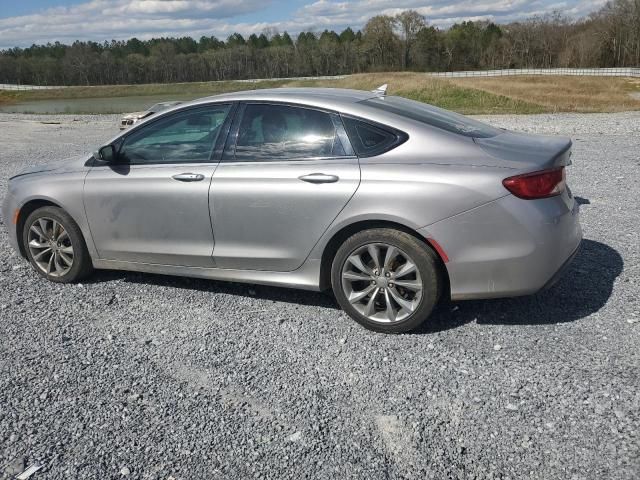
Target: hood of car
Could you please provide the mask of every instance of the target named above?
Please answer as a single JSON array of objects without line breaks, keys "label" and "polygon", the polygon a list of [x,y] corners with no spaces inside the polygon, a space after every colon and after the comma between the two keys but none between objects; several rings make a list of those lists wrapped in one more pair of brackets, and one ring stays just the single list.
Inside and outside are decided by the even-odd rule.
[{"label": "hood of car", "polygon": [[63,159],[29,167],[21,171],[12,177],[10,178],[14,178],[26,175],[42,173],[48,172],[57,174],[77,171],[84,168],[87,161],[91,156],[85,155],[74,156]]}]

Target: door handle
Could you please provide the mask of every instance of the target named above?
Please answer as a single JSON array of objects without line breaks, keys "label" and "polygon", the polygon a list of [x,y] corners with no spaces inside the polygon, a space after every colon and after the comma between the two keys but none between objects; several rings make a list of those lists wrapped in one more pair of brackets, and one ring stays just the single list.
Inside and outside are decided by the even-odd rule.
[{"label": "door handle", "polygon": [[316,184],[327,183],[334,183],[338,181],[339,177],[335,175],[331,175],[320,173],[315,173],[311,174],[305,175],[298,177],[298,178],[303,181]]},{"label": "door handle", "polygon": [[202,174],[188,173],[180,173],[182,174],[177,174],[172,176],[173,179],[184,182],[189,182],[200,181],[204,179],[204,175]]}]

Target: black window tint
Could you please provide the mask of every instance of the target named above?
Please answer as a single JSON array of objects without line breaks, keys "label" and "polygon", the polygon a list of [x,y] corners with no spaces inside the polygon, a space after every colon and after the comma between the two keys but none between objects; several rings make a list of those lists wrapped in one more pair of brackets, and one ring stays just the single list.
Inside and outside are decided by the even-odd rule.
[{"label": "black window tint", "polygon": [[239,128],[235,151],[235,161],[268,161],[273,160],[336,157],[345,156],[345,150],[336,132],[330,113],[309,109],[279,105],[257,104],[250,104],[246,106]]},{"label": "black window tint", "polygon": [[119,154],[120,161],[131,164],[182,163],[205,162],[209,161],[211,152],[230,107],[229,105],[216,105],[206,107],[177,112],[141,128],[126,136]]},{"label": "black window tint", "polygon": [[361,103],[391,113],[423,123],[451,132],[468,137],[483,138],[487,138],[495,136],[503,132],[489,125],[456,113],[449,111],[427,104],[399,97],[391,96],[370,99],[362,101]]},{"label": "black window tint", "polygon": [[343,117],[344,125],[352,145],[358,156],[363,157],[378,155],[390,150],[404,142],[408,137],[405,133],[373,125],[367,122],[347,117]]}]

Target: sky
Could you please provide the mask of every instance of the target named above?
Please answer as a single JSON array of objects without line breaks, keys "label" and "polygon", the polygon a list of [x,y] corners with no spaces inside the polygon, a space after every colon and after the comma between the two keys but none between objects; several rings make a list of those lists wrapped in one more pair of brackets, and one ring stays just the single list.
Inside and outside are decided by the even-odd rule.
[{"label": "sky", "polygon": [[521,19],[529,16],[559,11],[568,16],[578,18],[600,8],[607,0],[373,0],[340,1],[336,0],[86,0],[0,0],[0,49],[59,41],[66,44],[78,40],[102,41],[135,37],[142,39],[164,36],[191,36],[197,39],[204,35],[226,39],[231,33],[238,32],[242,34],[259,33],[269,27],[295,34],[301,31],[331,29],[339,31],[349,26],[355,29],[361,28],[369,17],[379,14],[395,14],[403,10],[413,9],[425,15],[429,24],[444,28],[459,21],[486,19],[502,23]]}]

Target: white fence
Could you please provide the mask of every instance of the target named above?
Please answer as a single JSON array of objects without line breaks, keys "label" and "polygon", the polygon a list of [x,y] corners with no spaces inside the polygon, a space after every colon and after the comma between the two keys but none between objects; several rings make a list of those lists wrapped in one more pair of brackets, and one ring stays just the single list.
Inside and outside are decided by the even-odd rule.
[{"label": "white fence", "polygon": [[[286,81],[305,80],[338,80],[346,77],[349,75],[337,75],[333,76],[300,77],[293,77],[253,79],[228,80],[216,81],[211,83],[218,83],[232,81],[247,83],[256,83],[264,81],[273,81],[282,80]],[[38,86],[32,85],[10,84],[0,84],[0,90],[10,90],[15,91],[19,90],[23,91],[32,90],[44,90],[66,88],[68,86]],[[191,83],[189,82],[179,82],[182,83]]]},{"label": "white fence", "polygon": [[599,76],[622,77],[640,77],[640,68],[591,68],[587,69],[561,68],[553,69],[513,69],[493,70],[471,71],[445,72],[428,72],[428,75],[440,77],[460,78],[467,77],[486,77],[526,75],[567,76]]},{"label": "white fence", "polygon": [[253,79],[230,80],[228,81],[233,81],[249,83],[255,83],[265,81],[275,81],[282,80],[286,81],[307,80],[337,80],[345,78],[350,75],[334,75],[332,76],[322,76],[290,77],[273,78]]},{"label": "white fence", "polygon": [[54,89],[67,88],[63,86],[38,86],[32,85],[10,84],[0,84],[0,90],[9,90],[13,91],[22,90],[45,90]]},{"label": "white fence", "polygon": [[[640,77],[640,68],[593,68],[587,69],[557,68],[555,69],[513,69],[491,70],[468,71],[446,72],[425,72],[427,75],[439,77],[459,78],[470,77],[482,77],[540,75],[555,76],[596,76],[619,77]],[[348,77],[350,75],[338,75],[336,76],[300,77],[296,77],[265,79],[253,79],[237,80],[235,81],[252,83],[267,80],[321,80],[340,79]],[[0,84],[0,90],[44,90],[66,88],[66,86],[43,86],[12,84]]]}]

